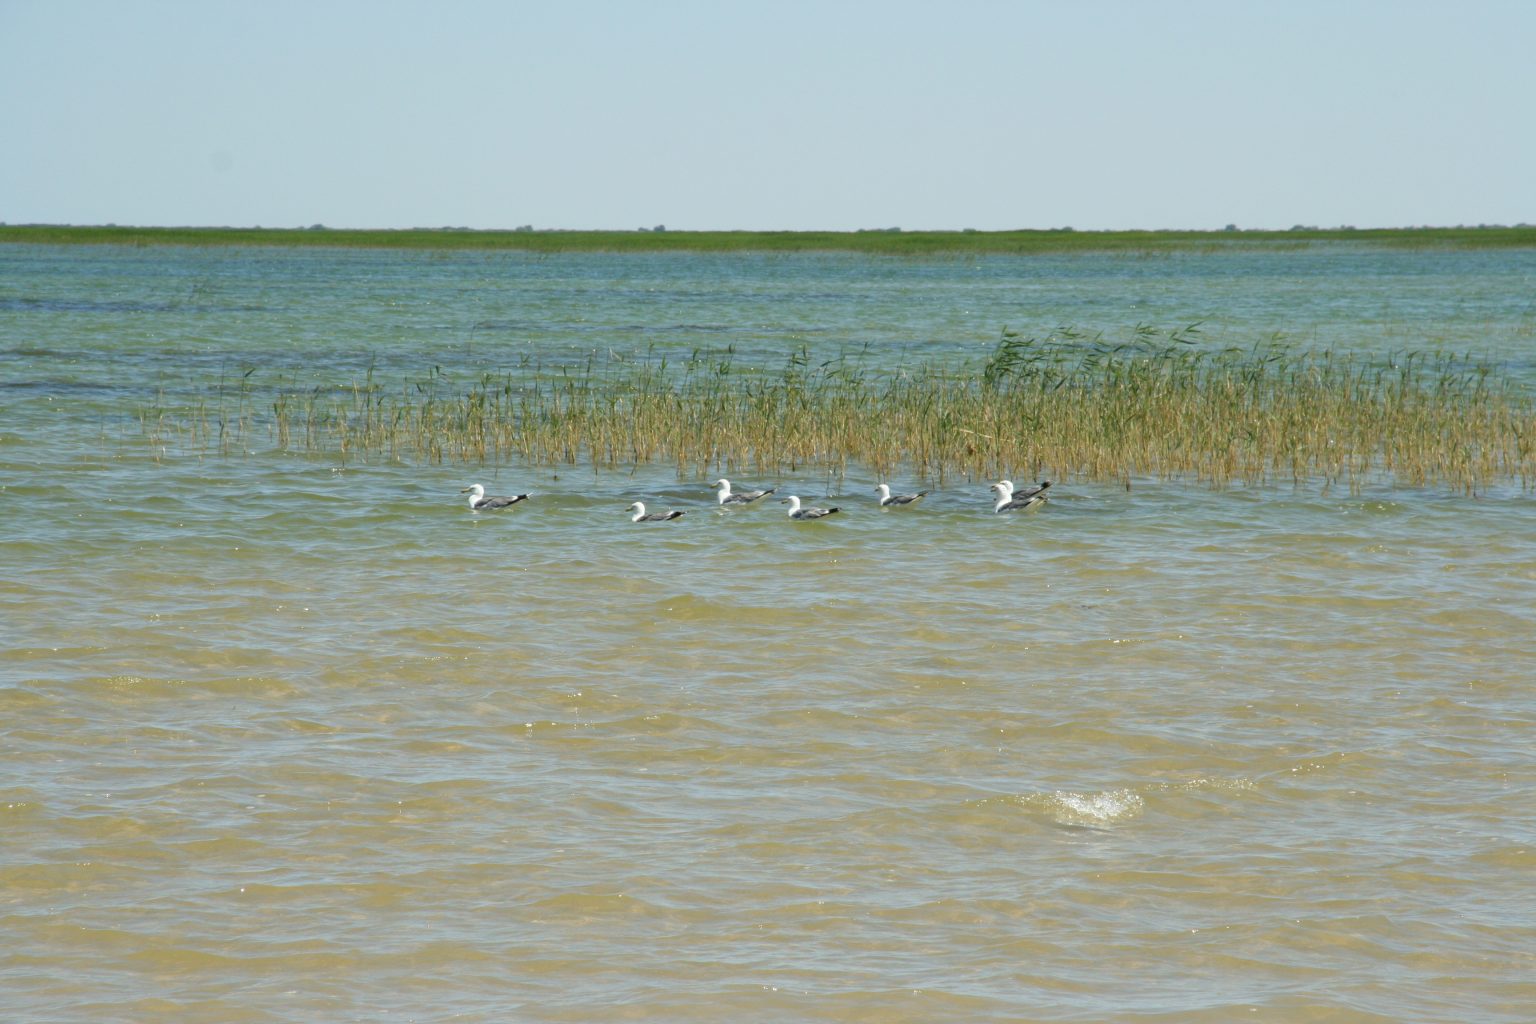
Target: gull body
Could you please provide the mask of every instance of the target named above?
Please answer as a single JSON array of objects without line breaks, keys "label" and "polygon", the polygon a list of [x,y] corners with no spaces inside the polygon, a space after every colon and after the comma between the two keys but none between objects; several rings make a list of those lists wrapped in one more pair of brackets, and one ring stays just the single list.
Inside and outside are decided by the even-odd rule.
[{"label": "gull body", "polygon": [[717,503],[722,506],[731,505],[743,505],[755,502],[774,492],[777,488],[771,488],[733,493],[729,480],[722,478],[712,484],[717,490]]},{"label": "gull body", "polygon": [[659,522],[672,520],[682,517],[686,512],[672,509],[666,512],[647,513],[644,503],[638,501],[631,504],[628,510],[634,513],[631,517],[631,522]]},{"label": "gull body", "polygon": [[513,496],[487,496],[483,486],[477,483],[463,489],[460,493],[469,494],[468,505],[472,510],[481,511],[488,511],[501,509],[525,500],[530,496],[526,493]]},{"label": "gull body", "polygon": [[913,505],[931,492],[926,490],[911,494],[892,494],[888,484],[880,483],[876,489],[880,496],[879,504],[883,507]]},{"label": "gull body", "polygon": [[[996,496],[994,513],[999,513],[1030,509],[1044,504],[1047,500],[1042,487],[1025,492],[1015,492],[1010,481],[1002,481],[990,487]],[[1020,493],[1024,493],[1025,497],[1015,497]]]},{"label": "gull body", "polygon": [[1005,487],[1014,500],[1023,500],[1039,495],[1044,499],[1043,492],[1052,486],[1050,481],[1045,481],[1038,485],[1015,490],[1012,480],[999,480],[999,485]]},{"label": "gull body", "polygon": [[828,516],[840,511],[839,507],[825,508],[802,508],[799,496],[791,495],[780,502],[790,506],[788,513],[789,518],[797,520],[811,520]]}]

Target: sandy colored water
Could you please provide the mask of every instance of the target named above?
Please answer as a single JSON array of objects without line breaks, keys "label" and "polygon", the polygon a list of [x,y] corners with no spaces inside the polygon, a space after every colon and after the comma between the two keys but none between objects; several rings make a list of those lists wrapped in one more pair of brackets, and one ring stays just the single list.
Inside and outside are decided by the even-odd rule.
[{"label": "sandy colored water", "polygon": [[[0,572],[0,1016],[17,1021],[1318,1021],[1527,1021],[1536,1002],[1536,764],[1536,517],[1518,488],[1473,498],[1381,486],[1353,495],[1308,488],[1212,490],[1146,479],[1128,489],[1065,479],[1039,514],[993,517],[984,481],[948,481],[916,509],[880,511],[869,475],[739,474],[734,479],[844,508],[825,522],[793,523],[775,503],[722,515],[707,483],[659,466],[599,474],[586,467],[400,465],[260,450],[226,457],[157,452],[133,441],[132,409],[158,389],[194,389],[257,349],[306,374],[445,355],[480,361],[454,328],[412,346],[421,322],[494,319],[474,298],[525,285],[518,264],[374,254],[249,256],[232,269],[204,253],[9,251],[1,300]],[[891,269],[839,260],[828,294],[893,293],[808,322],[829,345],[855,323],[940,333],[942,309],[1002,303],[1006,274],[967,291],[961,268],[907,267],[940,280],[868,282]],[[523,316],[576,352],[590,321],[629,321],[624,276],[666,280],[664,265],[562,268],[613,285],[583,320],[548,296]],[[685,274],[733,281],[731,295],[801,288],[818,263],[727,264]],[[776,343],[736,306],[704,295],[690,320],[739,328],[744,347]],[[1429,272],[1406,310],[1388,309],[1371,342],[1418,331],[1423,295],[1456,290]],[[458,491],[472,481],[535,497],[496,516],[470,513]],[[150,308],[166,278],[204,283],[206,313]],[[1485,310],[1493,344],[1519,359],[1522,320]],[[634,499],[689,511],[673,523],[632,525],[623,510]],[[479,281],[452,315],[443,294],[458,279]],[[1261,308],[1276,296],[1256,285],[1233,306]],[[1313,308],[1318,333],[1347,333],[1340,319]],[[305,364],[304,337],[336,359]]]}]

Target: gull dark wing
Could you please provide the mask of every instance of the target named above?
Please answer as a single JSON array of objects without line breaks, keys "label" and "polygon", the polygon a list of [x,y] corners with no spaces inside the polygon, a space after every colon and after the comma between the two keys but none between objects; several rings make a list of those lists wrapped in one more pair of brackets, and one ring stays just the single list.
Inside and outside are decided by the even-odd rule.
[{"label": "gull dark wing", "polygon": [[1014,490],[1011,497],[1016,500],[1025,500],[1040,495],[1047,489],[1051,487],[1051,481],[1044,481],[1038,486]]}]

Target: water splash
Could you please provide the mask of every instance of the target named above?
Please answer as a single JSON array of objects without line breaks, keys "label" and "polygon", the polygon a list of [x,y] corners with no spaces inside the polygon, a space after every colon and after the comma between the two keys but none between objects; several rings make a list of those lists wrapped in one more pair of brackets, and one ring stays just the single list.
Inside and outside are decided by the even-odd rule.
[{"label": "water splash", "polygon": [[1058,824],[1078,826],[1107,826],[1121,823],[1140,816],[1146,804],[1140,795],[1129,789],[1116,789],[1092,793],[1078,793],[1061,791],[1039,798],[1039,804]]}]

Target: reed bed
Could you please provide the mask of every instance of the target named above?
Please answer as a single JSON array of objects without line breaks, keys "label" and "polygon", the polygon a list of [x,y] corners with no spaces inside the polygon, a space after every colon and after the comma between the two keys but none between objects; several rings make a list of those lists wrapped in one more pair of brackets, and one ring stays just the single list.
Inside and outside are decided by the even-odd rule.
[{"label": "reed bed", "polygon": [[878,370],[862,355],[817,362],[800,348],[775,370],[737,367],[729,355],[697,356],[674,367],[663,360],[546,369],[531,365],[456,387],[438,373],[388,389],[369,376],[344,389],[280,389],[266,415],[254,415],[247,374],[234,401],[220,395],[217,416],[145,417],[145,433],[162,441],[168,433],[205,447],[246,447],[262,426],[280,449],[359,458],[546,465],[589,463],[596,469],[670,462],[685,479],[728,469],[768,473],[809,469],[842,475],[852,463],[884,476],[910,472],[929,480],[1028,475],[1125,483],[1138,478],[1192,478],[1213,486],[1314,481],[1357,488],[1373,480],[1478,493],[1502,481],[1536,485],[1536,408],[1528,391],[1468,356],[1408,352],[1388,359],[1291,348],[1278,341],[1249,349],[1203,347],[1196,326],[1168,333],[1144,327],[1119,344],[1063,328],[1039,339],[1005,331],[985,362],[956,369],[934,365]]}]

